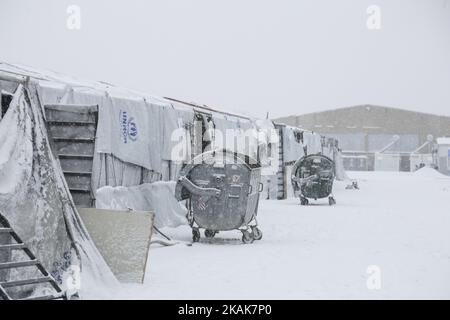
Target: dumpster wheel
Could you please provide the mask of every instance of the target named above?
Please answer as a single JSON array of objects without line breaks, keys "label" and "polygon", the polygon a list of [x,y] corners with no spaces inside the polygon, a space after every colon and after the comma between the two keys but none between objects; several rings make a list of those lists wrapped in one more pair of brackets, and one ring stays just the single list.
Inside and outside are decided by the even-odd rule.
[{"label": "dumpster wheel", "polygon": [[198,228],[193,228],[192,231],[192,236],[193,242],[199,242],[200,238],[201,237],[200,232]]},{"label": "dumpster wheel", "polygon": [[204,232],[206,238],[212,238],[219,232],[211,230],[207,229]]},{"label": "dumpster wheel", "polygon": [[261,230],[260,229],[256,227],[252,227],[253,239],[256,240],[261,240],[263,235]]},{"label": "dumpster wheel", "polygon": [[253,234],[246,230],[243,230],[242,232],[243,234],[242,239],[243,243],[247,244],[251,244],[255,240],[253,236]]},{"label": "dumpster wheel", "polygon": [[309,200],[307,198],[301,197],[300,198],[301,205],[309,205]]},{"label": "dumpster wheel", "polygon": [[336,204],[336,201],[333,196],[331,196],[328,198],[329,202],[330,207],[331,206]]}]

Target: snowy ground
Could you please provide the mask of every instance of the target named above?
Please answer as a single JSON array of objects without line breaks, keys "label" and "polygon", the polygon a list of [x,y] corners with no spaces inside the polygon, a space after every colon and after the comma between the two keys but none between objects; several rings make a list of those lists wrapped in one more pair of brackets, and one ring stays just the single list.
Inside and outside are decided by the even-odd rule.
[{"label": "snowy ground", "polygon": [[[334,298],[339,299],[450,298],[450,177],[441,176],[431,169],[425,169],[416,173],[350,172],[348,176],[359,181],[360,190],[345,190],[345,184],[339,182],[335,186],[336,206],[330,208],[325,200],[307,207],[300,206],[297,198],[280,201],[260,201],[259,223],[264,235],[262,240],[249,245],[240,244],[240,232],[221,233],[215,243],[197,243],[192,246],[181,244],[171,247],[151,246],[145,285],[123,285],[123,291],[94,298],[157,299],[323,299]],[[366,283],[369,276],[366,269],[373,264],[381,269],[381,289],[369,290]],[[188,242],[191,237],[190,228],[164,229],[167,234],[176,239]]]}]

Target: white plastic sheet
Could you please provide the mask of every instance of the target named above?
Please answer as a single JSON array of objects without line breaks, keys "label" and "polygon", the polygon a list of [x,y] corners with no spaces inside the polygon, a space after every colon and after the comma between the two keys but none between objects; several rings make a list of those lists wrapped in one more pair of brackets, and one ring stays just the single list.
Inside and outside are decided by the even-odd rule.
[{"label": "white plastic sheet", "polygon": [[150,103],[146,103],[143,99],[139,100],[135,99],[115,97],[108,97],[103,104],[99,105],[99,122],[97,131],[96,152],[110,154],[124,161],[141,166],[150,170],[160,171],[161,167],[162,136],[161,123],[161,107]]},{"label": "white plastic sheet", "polygon": [[249,156],[254,159],[257,159],[258,153],[258,131],[254,123],[250,120],[219,114],[213,114],[213,120],[215,127],[213,143],[212,149],[225,149],[243,154]]},{"label": "white plastic sheet", "polygon": [[185,162],[191,159],[191,139],[189,127],[193,122],[194,116],[194,111],[187,109],[177,109],[171,106],[169,107],[165,107],[162,112],[163,126],[163,133],[162,152],[161,156],[163,160],[179,162]]},{"label": "white plastic sheet", "polygon": [[[289,126],[283,127],[283,159],[285,163],[293,162],[297,160],[301,157],[305,155],[303,147],[304,147],[304,143],[300,140],[295,137],[295,133],[301,132],[300,130]],[[304,137],[305,140],[305,134]],[[309,144],[308,147],[309,150]]]}]

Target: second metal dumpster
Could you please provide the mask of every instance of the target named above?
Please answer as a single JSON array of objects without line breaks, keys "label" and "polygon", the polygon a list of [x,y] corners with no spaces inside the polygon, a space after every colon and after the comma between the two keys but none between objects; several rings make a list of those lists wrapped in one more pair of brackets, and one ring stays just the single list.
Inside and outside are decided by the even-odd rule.
[{"label": "second metal dumpster", "polygon": [[292,172],[291,180],[294,192],[300,199],[302,205],[308,205],[309,203],[308,198],[317,200],[318,199],[328,197],[329,205],[334,205],[336,202],[332,194],[332,189],[335,176],[334,162],[329,158],[321,154],[312,154],[303,157],[297,160],[293,167]]}]

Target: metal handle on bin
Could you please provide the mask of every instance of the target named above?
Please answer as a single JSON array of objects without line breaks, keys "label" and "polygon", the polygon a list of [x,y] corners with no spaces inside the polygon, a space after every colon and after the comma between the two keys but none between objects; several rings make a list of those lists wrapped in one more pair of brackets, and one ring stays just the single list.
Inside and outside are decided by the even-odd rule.
[{"label": "metal handle on bin", "polygon": [[262,192],[264,187],[264,184],[260,182],[259,184],[259,188],[258,192]]},{"label": "metal handle on bin", "polygon": [[219,189],[213,188],[203,188],[196,185],[190,181],[187,177],[183,176],[179,178],[179,181],[182,185],[184,187],[192,194],[193,194],[206,197],[216,196],[220,196],[221,191]]}]

